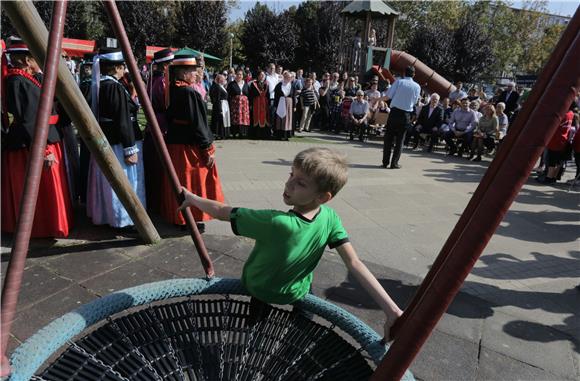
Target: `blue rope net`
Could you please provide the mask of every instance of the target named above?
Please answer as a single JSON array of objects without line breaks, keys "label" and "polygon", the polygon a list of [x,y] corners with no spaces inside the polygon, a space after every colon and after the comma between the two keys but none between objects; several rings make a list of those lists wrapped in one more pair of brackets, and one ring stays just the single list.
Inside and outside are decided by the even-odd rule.
[{"label": "blue rope net", "polygon": [[[378,365],[386,350],[379,335],[348,312],[310,294],[298,305],[299,309],[311,312],[325,319],[330,325],[319,324],[298,312],[270,306],[262,317],[256,321],[250,320],[250,304],[247,298],[230,295],[248,295],[238,279],[210,279],[177,279],[152,283],[119,291],[85,305],[57,319],[39,331],[16,349],[11,358],[13,369],[11,380],[166,380],[367,380],[373,372],[373,363]],[[76,340],[85,330],[99,322],[103,324]],[[121,316],[112,316],[140,306],[146,306]],[[340,335],[337,327],[353,339],[349,342]],[[226,295],[210,299],[199,295]],[[404,379],[413,380],[412,375],[407,371]],[[59,351],[60,357],[46,365]]]}]

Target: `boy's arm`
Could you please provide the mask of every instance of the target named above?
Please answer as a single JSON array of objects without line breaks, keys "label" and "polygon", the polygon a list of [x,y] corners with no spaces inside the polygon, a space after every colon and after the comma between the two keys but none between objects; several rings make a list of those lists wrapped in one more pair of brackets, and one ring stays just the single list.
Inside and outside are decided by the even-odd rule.
[{"label": "boy's arm", "polygon": [[336,248],[343,261],[348,269],[384,312],[386,316],[386,321],[384,327],[385,340],[390,341],[390,329],[396,320],[402,313],[402,311],[383,288],[378,281],[359,258],[351,244],[348,242]]},{"label": "boy's arm", "polygon": [[216,201],[203,198],[196,195],[187,190],[186,188],[182,187],[182,193],[184,197],[184,200],[178,209],[180,211],[192,206],[193,206],[208,214],[217,219],[224,221],[230,221],[230,214],[233,208],[225,204]]}]

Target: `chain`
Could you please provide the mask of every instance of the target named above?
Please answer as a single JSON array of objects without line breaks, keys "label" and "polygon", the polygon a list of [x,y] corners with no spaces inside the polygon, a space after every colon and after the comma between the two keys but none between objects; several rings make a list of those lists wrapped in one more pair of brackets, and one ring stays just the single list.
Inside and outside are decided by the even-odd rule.
[{"label": "chain", "polygon": [[356,355],[361,353],[364,349],[365,348],[361,347],[360,348],[355,351],[354,351],[349,355],[337,361],[330,366],[323,369],[318,373],[312,377],[309,377],[308,381],[309,380],[316,380],[321,378],[326,372],[331,370],[335,368],[339,365],[352,358]]},{"label": "chain", "polygon": [[114,375],[118,377],[119,380],[128,380],[115,370],[109,365],[105,364],[102,360],[98,359],[93,353],[90,353],[76,343],[72,341],[67,341],[70,347],[74,349],[87,357],[98,365],[102,367]]},{"label": "chain", "polygon": [[154,368],[151,363],[131,341],[124,332],[120,328],[117,324],[116,321],[111,319],[112,318],[107,318],[109,325],[121,338],[121,340],[132,348],[132,352],[145,364],[145,368],[149,370],[156,378],[158,380],[163,380],[163,379]]},{"label": "chain", "polygon": [[162,333],[163,340],[167,343],[168,349],[167,353],[171,360],[173,360],[176,365],[176,370],[179,375],[181,380],[185,380],[185,376],[179,360],[176,354],[172,344],[171,340],[166,331],[161,320],[158,315],[159,308],[151,308],[151,307],[147,310],[151,310],[151,314],[153,315],[155,323],[159,329]]},{"label": "chain", "polygon": [[[289,373],[290,369],[294,368],[297,364],[303,357],[311,352],[315,346],[315,342],[311,342],[305,351],[301,352],[299,356],[285,369],[284,373],[280,375],[277,379],[277,381],[283,380],[287,375]],[[318,341],[322,339],[327,335],[335,328],[335,324],[332,324],[330,327],[325,329],[325,330],[319,338]]]},{"label": "chain", "polygon": [[195,335],[195,339],[196,349],[199,361],[198,366],[198,373],[200,380],[205,380],[205,375],[203,369],[203,360],[200,342],[200,338],[195,317],[196,313],[192,306],[194,302],[193,297],[189,296],[187,301],[185,303],[187,309],[190,314],[190,321],[193,327],[193,334]]},{"label": "chain", "polygon": [[257,330],[257,327],[261,327],[265,318],[260,318],[251,328],[245,345],[244,346],[244,352],[240,361],[236,369],[235,380],[239,380],[240,368],[241,366],[245,365],[249,357],[250,353],[249,349],[251,344],[254,340],[254,336]]},{"label": "chain", "polygon": [[230,315],[232,302],[230,298],[229,294],[226,294],[224,300],[224,307],[225,307],[222,311],[222,319],[221,341],[219,359],[220,357],[219,381],[223,380],[224,371],[225,365],[225,346],[228,335],[230,328],[232,319]]}]

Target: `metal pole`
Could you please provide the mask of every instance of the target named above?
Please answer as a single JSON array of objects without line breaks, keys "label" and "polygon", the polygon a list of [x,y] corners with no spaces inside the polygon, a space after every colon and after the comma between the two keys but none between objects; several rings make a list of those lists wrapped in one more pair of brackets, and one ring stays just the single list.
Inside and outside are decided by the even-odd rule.
[{"label": "metal pole", "polygon": [[[150,100],[143,82],[140,75],[134,55],[115,2],[111,0],[104,1],[104,3],[116,36],[119,41],[131,75],[137,91],[139,99],[144,109],[147,120],[150,126],[154,142],[163,167],[171,182],[176,197],[179,202],[183,199],[180,181],[173,166]],[[182,214],[188,227],[206,274],[209,278],[214,276],[214,270],[212,262],[209,256],[190,209],[188,207]]]},{"label": "metal pole", "polygon": [[[130,184],[107,140],[72,75],[63,62],[59,62],[56,95],[77,128],[81,136],[101,170],[130,216],[145,243],[154,243],[159,241],[160,237],[146,211]],[[48,32],[31,1],[4,1],[0,4],[6,12],[19,34],[28,45],[31,53],[41,65],[45,60],[45,55],[48,37]]]},{"label": "metal pole", "polygon": [[[510,205],[525,182],[543,149],[559,125],[561,116],[565,114],[580,87],[580,67],[577,63],[577,58],[580,53],[580,11],[577,11],[560,41],[555,52],[565,51],[561,58],[554,53],[542,73],[533,93],[524,105],[520,119],[527,121],[516,134],[502,145],[504,160],[498,162],[496,171],[487,172],[482,182],[490,185],[487,187],[480,185],[468,207],[472,210],[462,231],[456,234],[457,239],[449,245],[450,249],[437,272],[432,277],[422,296],[408,316],[389,351],[370,380],[400,379],[451,302],[507,211]],[[471,205],[474,199],[479,199],[478,205]],[[550,69],[556,66],[554,73]]]},{"label": "metal pole", "polygon": [[49,128],[48,120],[52,110],[57,74],[57,66],[60,56],[66,12],[67,0],[54,2],[46,63],[44,67],[44,81],[41,91],[36,117],[34,134],[31,145],[21,204],[15,232],[15,236],[2,294],[0,319],[1,323],[1,354],[2,358],[0,374],[5,377],[10,371],[10,366],[6,354],[11,327],[16,310],[29,244],[34,218],[41,177],[44,163],[44,152],[46,147]]},{"label": "metal pole", "polygon": [[[494,159],[486,172],[486,176],[482,179],[478,187],[478,191],[473,196],[451,234],[448,238],[434,263],[411,302],[393,328],[393,335],[397,336],[397,330],[403,325],[407,318],[423,295],[428,287],[433,277],[439,270],[442,264],[447,257],[452,247],[465,227],[476,206],[480,203],[481,197],[489,188],[492,180],[496,175],[502,163],[507,160],[507,156],[511,149],[507,148],[512,146],[524,127],[529,118],[531,104],[537,104],[542,93],[538,91],[533,91],[530,95],[518,117],[510,128],[510,132],[504,140]],[[542,73],[534,87],[537,88],[543,88],[547,86],[551,78],[556,71],[566,52],[567,46],[566,41],[570,41],[574,38],[580,25],[580,20],[576,19],[572,19],[569,25],[572,25],[563,31],[560,41],[553,51],[550,59],[543,69]]]},{"label": "metal pole", "polygon": [[230,52],[229,59],[230,57],[229,67],[232,68],[233,66],[233,42],[234,34],[232,33],[229,34],[230,38]]}]

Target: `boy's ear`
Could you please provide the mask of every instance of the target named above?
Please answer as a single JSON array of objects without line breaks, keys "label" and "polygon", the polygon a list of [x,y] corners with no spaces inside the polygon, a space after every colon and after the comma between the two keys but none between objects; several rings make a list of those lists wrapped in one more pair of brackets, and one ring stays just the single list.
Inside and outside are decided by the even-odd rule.
[{"label": "boy's ear", "polygon": [[329,192],[323,192],[319,194],[318,199],[319,203],[322,204],[329,202],[333,197],[333,195]]}]

